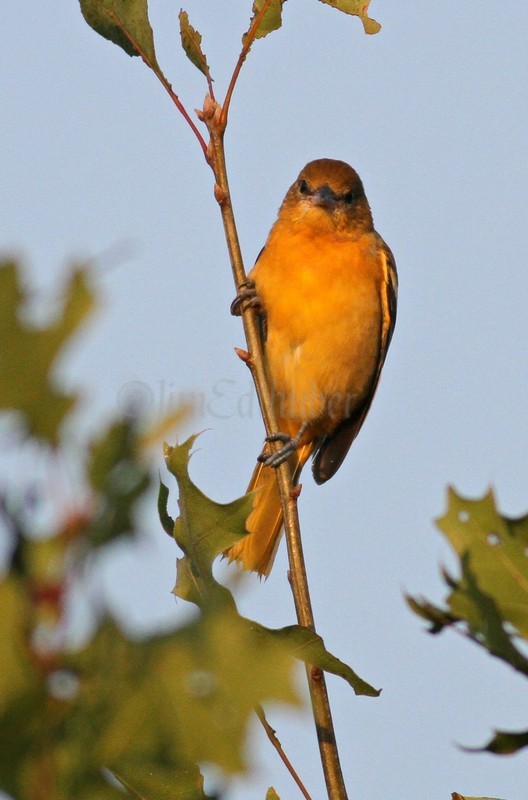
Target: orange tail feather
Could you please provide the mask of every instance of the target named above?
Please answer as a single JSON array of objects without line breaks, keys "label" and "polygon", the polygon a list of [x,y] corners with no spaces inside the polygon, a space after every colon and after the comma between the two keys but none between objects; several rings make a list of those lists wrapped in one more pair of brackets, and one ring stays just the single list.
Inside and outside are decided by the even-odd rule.
[{"label": "orange tail feather", "polygon": [[[282,534],[283,517],[278,487],[274,469],[258,463],[254,471],[247,492],[254,491],[255,497],[253,509],[247,520],[246,526],[249,535],[226,551],[225,556],[231,561],[236,560],[245,570],[258,572],[259,576],[268,576],[273,565]],[[298,448],[290,460],[294,485],[298,482],[302,468],[313,451],[315,445],[314,441]]]}]

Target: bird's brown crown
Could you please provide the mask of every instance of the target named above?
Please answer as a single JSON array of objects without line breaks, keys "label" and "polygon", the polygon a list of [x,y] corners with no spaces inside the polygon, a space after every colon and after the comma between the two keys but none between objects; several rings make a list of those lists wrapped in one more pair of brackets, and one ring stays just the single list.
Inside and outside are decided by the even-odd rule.
[{"label": "bird's brown crown", "polygon": [[331,159],[318,159],[308,163],[301,172],[295,182],[290,188],[279,211],[279,219],[294,224],[301,222],[314,228],[331,230],[355,237],[360,232],[373,229],[372,217],[360,177],[354,169],[345,162]]},{"label": "bird's brown crown", "polygon": [[363,184],[357,172],[349,165],[344,161],[323,158],[312,161],[307,164],[298,176],[298,181],[305,180],[309,186],[315,189],[326,184],[338,197],[343,196],[352,191],[359,196],[364,194]]}]

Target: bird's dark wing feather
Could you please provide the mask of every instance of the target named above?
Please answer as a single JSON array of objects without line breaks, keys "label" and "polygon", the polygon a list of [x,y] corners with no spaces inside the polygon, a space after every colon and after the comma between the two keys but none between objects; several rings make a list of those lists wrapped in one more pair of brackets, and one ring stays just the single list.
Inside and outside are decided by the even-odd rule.
[{"label": "bird's dark wing feather", "polygon": [[[260,309],[258,317],[258,325],[262,343],[265,345],[267,338],[267,318],[266,314],[264,310]],[[254,267],[264,251],[265,246],[261,248],[261,249],[255,261]]]},{"label": "bird's dark wing feather", "polygon": [[339,424],[333,433],[323,439],[316,453],[312,468],[315,481],[319,484],[324,483],[334,475],[341,465],[352,443],[358,434],[367,415],[373,399],[392,336],[396,319],[398,281],[395,260],[390,248],[380,239],[380,257],[383,261],[383,265],[385,277],[382,288],[382,327],[380,341],[380,347],[377,365],[363,403],[354,411],[352,415]]}]

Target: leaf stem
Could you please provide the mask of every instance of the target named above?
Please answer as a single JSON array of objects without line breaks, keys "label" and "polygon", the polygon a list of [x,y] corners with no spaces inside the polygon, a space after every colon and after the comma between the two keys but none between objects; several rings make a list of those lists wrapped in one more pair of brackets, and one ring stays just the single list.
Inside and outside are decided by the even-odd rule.
[{"label": "leaf stem", "polygon": [[267,735],[269,740],[281,759],[306,800],[312,800],[303,783],[285,753],[274,729],[269,724],[265,716],[263,708],[259,705],[254,709]]},{"label": "leaf stem", "polygon": [[[208,151],[208,158],[215,176],[215,196],[219,204],[235,283],[237,291],[246,277],[229,189],[224,146],[224,134],[227,117],[226,108],[222,108],[208,96],[204,105],[203,117],[208,127],[211,139]],[[297,506],[297,498],[292,482],[289,464],[284,461],[277,470],[277,480],[281,498],[290,568],[290,580],[298,622],[305,627],[315,631],[314,620],[303,554]],[[347,796],[341,769],[325,679],[322,671],[307,665],[307,674],[313,713],[328,796],[332,800],[346,800]],[[265,358],[258,324],[257,313],[249,307],[241,315],[250,357],[249,362],[266,430],[268,436],[279,431],[271,391],[267,375]],[[258,17],[251,30],[256,29]]]},{"label": "leaf stem", "polygon": [[257,31],[264,16],[271,4],[272,0],[265,0],[260,10],[254,19],[243,41],[243,46],[234,69],[225,97],[221,112],[222,116],[221,121],[224,129],[227,123],[229,109],[234,89],[244,62],[255,39]]},{"label": "leaf stem", "polygon": [[[116,15],[113,20],[136,50],[145,64],[151,69],[165,89],[178,110],[182,115],[196,137],[207,160],[207,143],[176,93],[169,82],[158,67],[152,63],[146,54],[124,26]],[[208,71],[206,76],[210,91],[212,88],[211,79]]]}]

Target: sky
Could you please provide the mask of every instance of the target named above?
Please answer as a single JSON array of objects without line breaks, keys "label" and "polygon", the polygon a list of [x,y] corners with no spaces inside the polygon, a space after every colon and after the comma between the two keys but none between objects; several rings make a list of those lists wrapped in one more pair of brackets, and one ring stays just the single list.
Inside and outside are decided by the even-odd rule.
[{"label": "sky", "polygon": [[[379,699],[356,698],[344,682],[330,676],[328,683],[349,797],[445,799],[452,793],[523,800],[528,797],[527,752],[505,758],[464,753],[457,745],[484,745],[494,728],[526,729],[526,685],[504,665],[450,631],[433,639],[403,602],[406,591],[440,602],[445,595],[438,569],[454,562],[433,521],[445,508],[447,484],[474,498],[493,485],[500,509],[512,517],[528,511],[528,362],[526,252],[528,181],[527,141],[528,5],[521,0],[420,3],[373,0],[369,13],[383,25],[378,36],[364,36],[360,22],[320,3],[291,1],[284,6],[284,28],[255,45],[242,71],[233,101],[226,144],[232,195],[247,269],[260,251],[284,193],[308,159],[328,156],[350,162],[362,177],[377,228],[395,254],[400,278],[398,322],[381,383],[367,422],[337,476],[318,488],[307,470],[300,506],[306,560],[317,627],[329,649],[384,692]],[[173,401],[193,395],[198,409],[177,435],[203,430],[190,470],[194,481],[214,499],[225,502],[243,493],[264,433],[247,371],[232,350],[244,344],[241,322],[228,314],[234,290],[210,173],[198,145],[152,73],[87,27],[76,1],[19,2],[1,6],[0,251],[22,257],[31,283],[42,292],[56,291],[73,260],[91,259],[104,304],[62,364],[65,381],[84,390],[88,425],[110,418],[131,396],[142,397],[154,419]],[[144,631],[187,618],[185,609],[173,599],[176,548],[160,529],[153,499],[143,510],[144,536],[135,548],[116,547],[98,576],[99,587],[127,626]],[[250,2],[188,2],[184,8],[201,34],[219,97],[223,97],[250,14]],[[160,63],[188,110],[201,106],[207,86],[180,49],[176,4],[152,0],[150,14]],[[241,612],[273,627],[295,622],[283,544],[268,582],[249,577],[239,591]],[[272,708],[268,717],[314,798],[325,795],[310,713]],[[272,784],[282,799],[297,797],[295,787],[255,723],[250,744],[251,773],[228,784],[229,800],[258,800]]]}]

